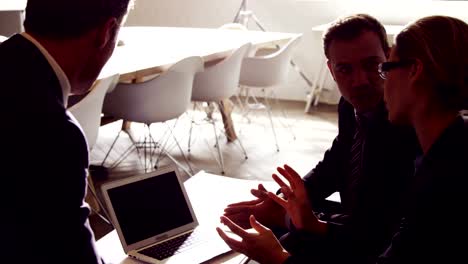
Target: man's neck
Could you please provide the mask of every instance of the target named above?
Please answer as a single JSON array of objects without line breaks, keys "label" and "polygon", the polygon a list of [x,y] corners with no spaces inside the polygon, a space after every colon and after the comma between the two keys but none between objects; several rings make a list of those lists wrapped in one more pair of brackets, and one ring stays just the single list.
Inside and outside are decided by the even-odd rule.
[{"label": "man's neck", "polygon": [[68,79],[70,83],[72,91],[76,91],[78,87],[82,85],[79,80],[80,80],[79,76],[85,64],[84,63],[85,59],[82,54],[84,54],[87,52],[79,52],[86,49],[87,45],[84,40],[80,38],[76,39],[50,39],[39,36],[33,33],[27,32],[30,35],[40,43],[49,53],[55,60],[64,72]]}]

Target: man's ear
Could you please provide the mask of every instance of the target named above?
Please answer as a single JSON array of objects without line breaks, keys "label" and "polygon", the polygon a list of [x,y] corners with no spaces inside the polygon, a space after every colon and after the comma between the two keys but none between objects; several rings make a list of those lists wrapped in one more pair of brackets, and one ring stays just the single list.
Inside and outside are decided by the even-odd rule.
[{"label": "man's ear", "polygon": [[329,61],[331,60],[327,60],[327,66],[329,70],[329,71],[331,74],[335,82],[336,82],[336,80],[332,65],[333,64]]},{"label": "man's ear", "polygon": [[97,36],[97,45],[99,49],[103,49],[107,47],[110,43],[114,44],[114,41],[115,43],[119,28],[119,24],[116,18],[110,18],[98,29]]}]

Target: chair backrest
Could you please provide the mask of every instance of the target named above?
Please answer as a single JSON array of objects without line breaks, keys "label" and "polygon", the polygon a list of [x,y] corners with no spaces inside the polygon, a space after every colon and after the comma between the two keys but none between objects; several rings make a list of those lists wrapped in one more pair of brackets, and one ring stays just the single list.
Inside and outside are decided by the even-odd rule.
[{"label": "chair backrest", "polygon": [[240,80],[240,84],[253,87],[266,87],[280,84],[286,80],[288,75],[290,62],[294,48],[299,42],[302,36],[301,34],[291,40],[275,53],[266,56],[248,57],[244,58],[241,69]]},{"label": "chair backrest", "polygon": [[117,83],[119,79],[119,74],[97,81],[91,91],[77,103],[72,106],[68,109],[77,120],[80,124],[85,134],[88,144],[89,150],[92,149],[96,142],[100,125],[102,108],[105,95],[108,90],[113,88]]},{"label": "chair backrest", "polygon": [[154,78],[144,82],[138,83],[121,83],[117,85],[113,91],[106,96],[103,108],[103,113],[129,121],[138,122],[148,124],[166,121],[178,117],[186,111],[190,107],[192,89],[195,73],[203,70],[203,61],[201,57],[196,56],[183,59],[172,66],[166,71]]},{"label": "chair backrest", "polygon": [[[219,27],[219,29],[228,30],[235,30],[248,31],[248,28],[242,24],[238,23],[228,23]],[[247,56],[255,56],[255,55],[257,51],[257,47],[256,47],[253,45],[251,45],[251,46],[247,52],[246,53]]]},{"label": "chair backrest", "polygon": [[208,67],[202,72],[197,73],[195,77],[192,93],[192,101],[217,101],[231,97],[236,93],[239,83],[239,79],[242,61],[251,46],[249,42],[231,52],[233,53],[220,62],[214,65]]},{"label": "chair backrest", "polygon": [[8,38],[2,35],[0,35],[0,43],[1,43],[7,40]]}]

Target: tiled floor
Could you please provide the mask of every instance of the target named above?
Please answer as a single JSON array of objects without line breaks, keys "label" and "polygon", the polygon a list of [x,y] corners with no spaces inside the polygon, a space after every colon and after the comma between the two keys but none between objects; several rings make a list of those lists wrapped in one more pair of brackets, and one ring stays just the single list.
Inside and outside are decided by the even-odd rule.
[{"label": "tiled floor", "polygon": [[[288,164],[302,174],[308,173],[322,157],[324,152],[330,145],[337,132],[337,123],[336,106],[320,105],[307,114],[303,112],[305,102],[289,102],[281,101],[280,106],[285,108],[289,119],[281,118],[274,120],[280,151],[276,151],[273,135],[269,121],[265,112],[255,111],[249,114],[250,124],[247,118],[243,117],[239,109],[235,109],[233,115],[234,124],[239,137],[248,155],[246,160],[237,143],[226,143],[226,138],[218,133],[225,164],[225,176],[239,178],[270,180],[272,174],[279,165]],[[215,160],[216,152],[213,129],[210,125],[199,124],[194,127],[192,137],[193,143],[189,157],[189,162],[195,173],[201,170],[220,175],[221,169]],[[100,164],[121,127],[121,120],[101,127],[97,143],[91,154],[91,164]],[[109,172],[109,176],[105,181],[116,179],[144,172],[143,165],[135,151],[120,164]],[[193,112],[191,111],[180,119],[174,131],[177,139],[186,154],[190,127],[190,117]],[[110,155],[105,165],[109,166],[131,143],[129,137],[123,133]],[[113,229],[93,214],[90,219],[97,240],[108,232]],[[173,141],[169,141],[169,152],[187,168],[187,166]],[[151,127],[153,135],[156,140],[164,133],[165,126],[156,124]],[[137,138],[145,131],[142,125],[132,123],[132,134]],[[215,113],[214,117],[220,122],[218,128],[222,128],[221,117]],[[195,112],[200,120],[207,115],[202,112]],[[274,110],[275,116],[282,116],[277,105]],[[166,157],[161,161],[162,165],[171,161]],[[98,188],[103,181],[96,181]],[[286,124],[291,125],[291,130],[287,128]],[[189,176],[184,172],[185,178]]]}]

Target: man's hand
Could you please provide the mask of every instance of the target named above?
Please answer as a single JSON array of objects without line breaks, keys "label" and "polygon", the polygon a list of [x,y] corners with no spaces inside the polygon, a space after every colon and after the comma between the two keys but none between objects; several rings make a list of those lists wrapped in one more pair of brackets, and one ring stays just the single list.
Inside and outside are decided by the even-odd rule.
[{"label": "man's hand", "polygon": [[318,234],[325,234],[327,229],[327,223],[318,220],[313,211],[302,179],[298,173],[288,166],[284,164],[284,168],[279,167],[277,168],[278,172],[286,178],[289,183],[289,186],[281,180],[279,176],[273,173],[273,178],[281,187],[281,191],[286,199],[284,199],[270,192],[268,195],[271,199],[283,207],[287,212],[296,228],[299,229],[304,230]]},{"label": "man's hand", "polygon": [[277,264],[281,264],[289,257],[289,253],[284,249],[274,235],[272,231],[256,221],[255,217],[253,215],[249,217],[250,226],[257,232],[248,232],[237,225],[226,217],[222,216],[220,221],[230,228],[230,230],[241,238],[241,240],[236,239],[229,236],[220,228],[218,226],[217,231],[220,236],[228,245],[232,249],[243,254],[260,263]]},{"label": "man's hand", "polygon": [[251,193],[258,199],[231,204],[224,210],[224,216],[230,219],[238,225],[244,228],[250,228],[250,223],[249,219],[250,215],[254,215],[258,220],[270,228],[277,227],[286,227],[284,219],[286,211],[269,197],[268,192],[261,183],[259,184],[258,189],[252,189]]}]

